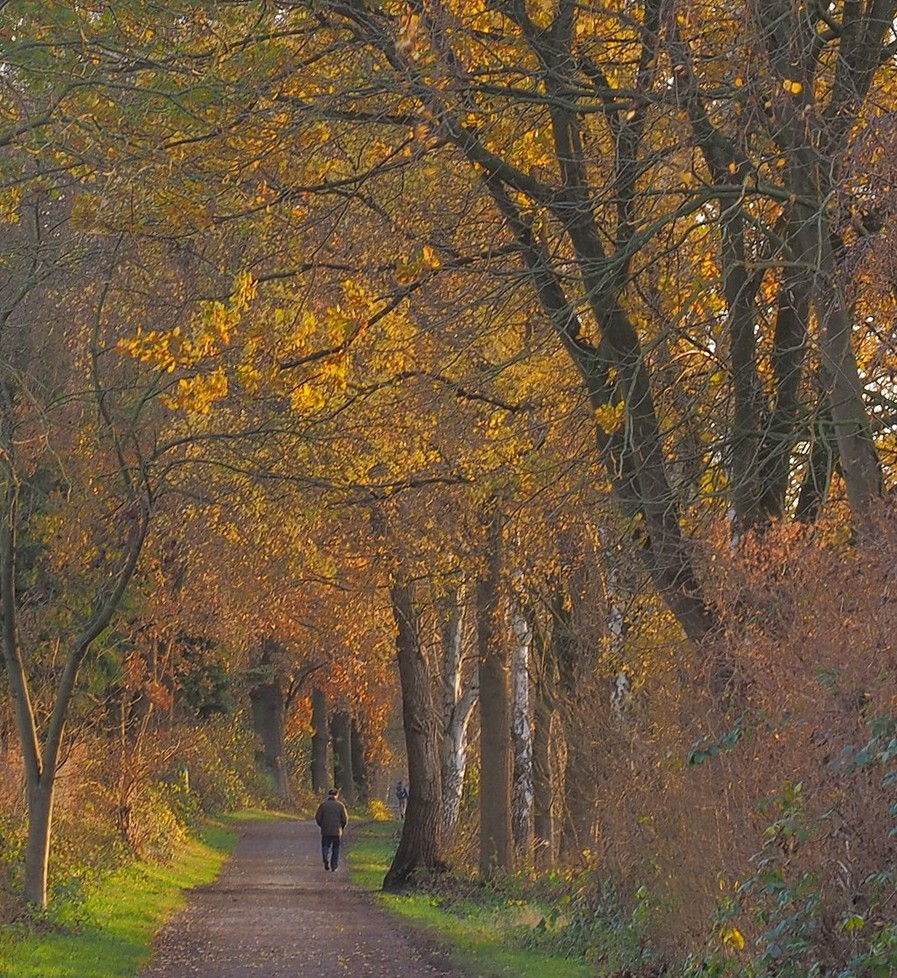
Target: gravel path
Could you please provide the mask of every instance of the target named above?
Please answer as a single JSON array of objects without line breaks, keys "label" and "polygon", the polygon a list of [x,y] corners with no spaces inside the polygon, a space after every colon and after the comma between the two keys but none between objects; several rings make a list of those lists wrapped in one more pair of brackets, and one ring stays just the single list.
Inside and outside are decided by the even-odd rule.
[{"label": "gravel path", "polygon": [[[318,828],[311,822],[276,821],[249,825],[216,883],[193,890],[188,908],[172,920],[157,938],[152,960],[140,978],[307,978],[457,978],[439,954],[377,910],[370,898],[347,883],[344,861],[337,873],[326,873],[321,862]],[[343,848],[351,847],[351,830]]]}]

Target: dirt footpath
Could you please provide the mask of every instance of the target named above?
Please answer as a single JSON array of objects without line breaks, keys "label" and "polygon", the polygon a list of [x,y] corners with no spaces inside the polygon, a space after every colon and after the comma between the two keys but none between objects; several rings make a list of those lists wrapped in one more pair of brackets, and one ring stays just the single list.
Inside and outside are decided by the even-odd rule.
[{"label": "dirt footpath", "polygon": [[157,938],[152,960],[140,978],[307,978],[457,978],[437,953],[377,910],[368,896],[354,889],[347,883],[345,853],[351,846],[351,829],[344,843],[340,869],[335,873],[326,872],[322,866],[318,828],[311,822],[279,821],[253,824],[246,829],[217,882],[192,891],[188,908],[173,919]]}]

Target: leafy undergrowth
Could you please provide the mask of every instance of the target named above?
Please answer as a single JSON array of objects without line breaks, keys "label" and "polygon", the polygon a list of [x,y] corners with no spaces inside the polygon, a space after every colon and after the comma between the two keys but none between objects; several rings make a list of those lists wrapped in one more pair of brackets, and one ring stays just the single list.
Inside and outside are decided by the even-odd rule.
[{"label": "leafy undergrowth", "polygon": [[[367,824],[356,828],[347,854],[352,882],[373,893],[383,908],[422,929],[428,937],[446,949],[459,968],[480,978],[584,978],[602,973],[583,954],[560,950],[545,939],[546,922],[552,919],[551,909],[519,892],[519,888],[483,886],[469,880],[447,874],[403,895],[378,892],[398,841],[401,824],[393,821]],[[541,931],[541,939],[532,940]]]},{"label": "leafy undergrowth", "polygon": [[54,909],[53,920],[35,921],[0,928],[0,977],[5,978],[67,978],[73,974],[83,978],[122,978],[136,974],[148,957],[153,935],[165,921],[186,904],[186,889],[214,880],[236,842],[241,822],[265,817],[264,813],[253,811],[222,817],[208,824],[200,839],[193,839],[179,848],[168,865],[138,863],[110,874],[86,895],[78,894]]}]

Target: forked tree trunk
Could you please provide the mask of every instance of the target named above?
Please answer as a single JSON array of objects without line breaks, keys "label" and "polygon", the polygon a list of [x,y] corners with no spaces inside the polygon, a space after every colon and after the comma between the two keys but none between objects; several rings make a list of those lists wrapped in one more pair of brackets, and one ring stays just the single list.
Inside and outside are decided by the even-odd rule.
[{"label": "forked tree trunk", "polygon": [[866,529],[871,503],[881,495],[883,485],[881,467],[863,398],[863,387],[852,343],[852,319],[844,303],[829,234],[828,222],[822,218],[821,207],[818,213],[806,213],[799,237],[806,255],[818,263],[813,299],[819,328],[819,339],[824,381],[848,500],[855,525],[860,530]]},{"label": "forked tree trunk", "polygon": [[[28,903],[42,910],[47,907],[47,885],[56,775],[68,711],[75,692],[80,669],[94,642],[108,627],[133,575],[146,537],[149,515],[148,506],[134,502],[135,518],[130,528],[129,537],[110,576],[112,587],[98,594],[92,615],[74,641],[62,668],[51,713],[41,740],[31,700],[27,673],[18,640],[16,583],[17,559],[16,541],[18,489],[15,476],[8,466],[0,466],[0,606],[0,636],[24,764],[28,817],[23,895]],[[2,432],[4,445],[10,445],[5,428]]]},{"label": "forked tree trunk", "polygon": [[396,647],[401,687],[410,794],[400,842],[383,883],[383,890],[396,890],[408,883],[417,869],[441,869],[441,790],[436,713],[433,701],[430,672],[420,640],[420,624],[411,581],[398,577],[391,587],[392,608],[397,630]]},{"label": "forked tree trunk", "polygon": [[827,394],[844,483],[855,526],[861,533],[867,530],[871,504],[883,491],[881,464],[864,401],[864,382],[859,373],[853,342],[854,321],[842,292],[843,275],[834,250],[831,202],[839,190],[843,163],[857,119],[861,117],[877,69],[892,57],[890,36],[897,4],[892,0],[867,4],[845,3],[833,77],[827,91],[825,108],[815,100],[819,68],[829,60],[810,46],[813,56],[800,58],[798,38],[803,36],[805,12],[800,6],[769,0],[750,9],[756,40],[763,45],[772,70],[782,79],[805,77],[803,98],[781,97],[774,104],[776,123],[774,137],[787,161],[786,180],[792,203],[791,261],[805,272],[811,285],[809,296],[816,314],[823,392]]},{"label": "forked tree trunk", "polygon": [[[596,414],[619,402],[625,407],[625,425],[611,430],[596,426],[599,449],[626,517],[631,520],[651,578],[690,640],[702,648],[709,685],[720,704],[726,699],[733,676],[733,666],[718,635],[719,618],[705,600],[687,539],[682,536],[677,500],[666,476],[663,428],[653,400],[649,370],[635,322],[626,312],[621,293],[628,279],[625,251],[611,254],[595,216],[592,188],[585,176],[588,169],[579,113],[566,94],[579,85],[571,33],[574,5],[566,3],[551,29],[535,30],[520,2],[498,5],[518,25],[539,62],[547,93],[556,161],[564,177],[560,187],[525,174],[480,140],[463,120],[463,111],[454,112],[437,96],[443,134],[464,155],[492,197],[518,243],[536,295],[582,379]],[[573,249],[563,268],[552,266],[553,255],[536,232],[530,211],[533,204],[546,208],[558,222]],[[618,154],[614,186],[621,194],[617,207],[631,208],[639,172],[639,136]],[[600,341],[594,344],[581,325],[573,292],[581,291],[600,330]],[[644,50],[650,59],[639,70],[642,82],[656,70],[655,48],[658,30],[647,21],[643,25]],[[393,38],[370,21],[360,28],[369,41],[394,61]],[[568,297],[562,282],[579,279]],[[661,3],[649,4],[656,25]],[[414,75],[413,87],[420,93],[420,80]],[[500,784],[486,790],[504,791]]]}]

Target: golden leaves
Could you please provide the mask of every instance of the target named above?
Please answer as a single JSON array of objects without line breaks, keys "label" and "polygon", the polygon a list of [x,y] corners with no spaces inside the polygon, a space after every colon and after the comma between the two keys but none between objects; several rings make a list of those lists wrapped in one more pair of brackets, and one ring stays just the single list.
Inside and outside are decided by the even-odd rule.
[{"label": "golden leaves", "polygon": [[610,433],[618,429],[623,423],[625,416],[625,406],[622,401],[615,404],[604,404],[596,407],[593,413],[597,424],[600,426],[605,433]]},{"label": "golden leaves", "polygon": [[746,943],[744,936],[739,929],[735,927],[725,929],[721,935],[724,946],[739,951],[744,950]]},{"label": "golden leaves", "polygon": [[402,16],[396,48],[399,54],[407,58],[416,56],[422,47],[423,37],[420,27],[420,15],[407,10]]},{"label": "golden leaves", "polygon": [[179,380],[176,393],[167,397],[166,402],[173,409],[208,415],[215,403],[226,396],[229,388],[227,375],[224,367],[220,366],[206,373],[199,373]]},{"label": "golden leaves", "polygon": [[527,4],[529,14],[532,20],[541,27],[545,28],[549,27],[557,12],[557,5],[556,0],[530,0]]},{"label": "golden leaves", "polygon": [[395,281],[402,286],[407,286],[426,273],[440,269],[442,264],[439,254],[433,246],[425,244],[414,254],[406,260],[397,264],[395,270]]},{"label": "golden leaves", "polygon": [[236,312],[240,313],[246,310],[257,294],[257,282],[248,271],[242,271],[237,274],[234,284],[234,290],[231,296],[231,306]]},{"label": "golden leaves", "polygon": [[0,222],[8,224],[18,223],[19,219],[19,210],[25,189],[20,185],[19,187],[8,187],[0,191]]},{"label": "golden leaves", "polygon": [[[214,300],[204,303],[185,331],[180,325],[168,330],[148,330],[138,327],[134,335],[119,342],[118,349],[166,374],[181,370],[188,374],[179,379],[175,392],[165,400],[172,409],[208,414],[214,404],[228,394],[229,384],[225,366],[218,359],[256,297],[257,283],[248,272],[239,272],[235,278],[233,291],[226,301]],[[252,368],[247,365],[242,376],[253,381]]]}]

